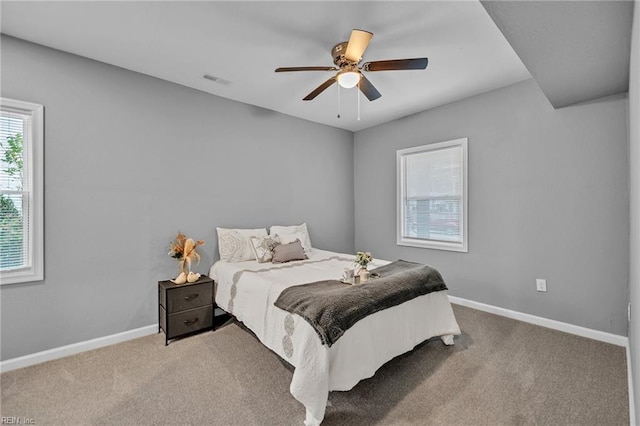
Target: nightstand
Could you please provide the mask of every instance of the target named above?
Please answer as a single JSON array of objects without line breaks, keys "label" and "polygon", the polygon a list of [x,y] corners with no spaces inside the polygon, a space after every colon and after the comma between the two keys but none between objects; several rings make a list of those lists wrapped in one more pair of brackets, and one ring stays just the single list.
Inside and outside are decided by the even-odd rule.
[{"label": "nightstand", "polygon": [[170,281],[158,281],[159,319],[159,331],[165,331],[165,346],[172,339],[205,330],[213,328],[213,324],[215,304],[213,296],[214,288],[214,281],[207,276],[202,275],[197,282],[177,285]]}]

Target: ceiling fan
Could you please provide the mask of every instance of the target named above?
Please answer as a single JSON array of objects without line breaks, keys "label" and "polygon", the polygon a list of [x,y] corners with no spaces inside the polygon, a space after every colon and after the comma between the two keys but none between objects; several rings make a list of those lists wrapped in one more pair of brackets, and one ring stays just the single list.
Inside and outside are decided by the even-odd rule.
[{"label": "ceiling fan", "polygon": [[367,47],[374,33],[363,30],[353,29],[349,41],[339,43],[332,48],[331,53],[334,63],[337,67],[310,66],[300,67],[285,67],[277,68],[274,72],[311,71],[338,71],[335,75],[327,80],[302,99],[308,101],[313,99],[336,82],[342,87],[351,88],[357,85],[370,102],[382,96],[369,80],[363,75],[362,71],[368,72],[398,70],[413,70],[426,69],[428,62],[428,58],[422,58],[387,60],[367,62],[360,67],[358,66]]}]

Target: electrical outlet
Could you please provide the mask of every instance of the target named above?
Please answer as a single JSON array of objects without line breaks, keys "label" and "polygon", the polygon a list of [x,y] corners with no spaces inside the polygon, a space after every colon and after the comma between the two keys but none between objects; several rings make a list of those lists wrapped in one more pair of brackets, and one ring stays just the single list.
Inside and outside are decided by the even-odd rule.
[{"label": "electrical outlet", "polygon": [[536,279],[536,285],[537,291],[542,292],[547,292],[546,279]]}]

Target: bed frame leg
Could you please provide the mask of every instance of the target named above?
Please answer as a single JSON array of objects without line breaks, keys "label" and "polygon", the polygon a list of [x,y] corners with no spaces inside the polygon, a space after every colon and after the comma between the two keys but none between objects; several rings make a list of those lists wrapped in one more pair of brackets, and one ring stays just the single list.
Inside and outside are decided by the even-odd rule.
[{"label": "bed frame leg", "polygon": [[441,340],[442,340],[444,344],[449,346],[454,345],[454,335],[443,335],[445,336],[441,336]]}]

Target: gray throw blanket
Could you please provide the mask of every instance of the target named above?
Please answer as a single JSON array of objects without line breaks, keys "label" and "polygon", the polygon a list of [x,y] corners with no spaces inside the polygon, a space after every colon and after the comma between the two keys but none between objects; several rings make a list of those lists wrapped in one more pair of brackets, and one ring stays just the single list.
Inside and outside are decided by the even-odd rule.
[{"label": "gray throw blanket", "polygon": [[371,314],[400,304],[411,299],[436,291],[448,290],[439,272],[431,267],[409,261],[399,260],[370,271],[379,275],[360,285],[349,285],[336,280],[329,280],[289,287],[283,291],[275,302],[275,306],[286,311],[300,315],[315,329],[323,344],[331,346],[355,323]]}]

